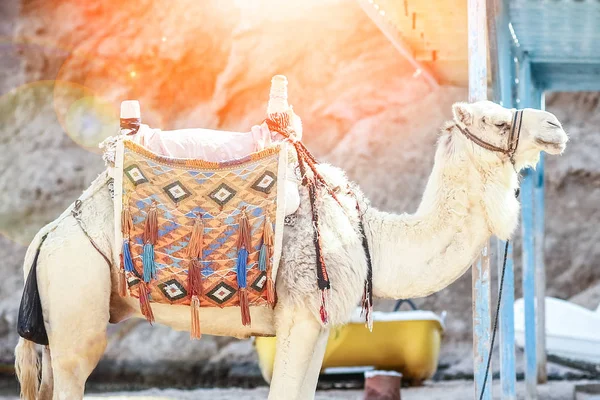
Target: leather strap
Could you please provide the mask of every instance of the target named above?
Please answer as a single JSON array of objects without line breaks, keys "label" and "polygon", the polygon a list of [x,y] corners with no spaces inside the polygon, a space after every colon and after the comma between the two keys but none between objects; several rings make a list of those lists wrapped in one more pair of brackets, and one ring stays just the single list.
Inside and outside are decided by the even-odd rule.
[{"label": "leather strap", "polygon": [[517,149],[519,143],[521,127],[522,126],[523,110],[516,110],[513,116],[513,119],[506,149],[494,145],[486,142],[473,134],[466,128],[464,128],[457,124],[456,125],[460,132],[471,141],[481,147],[490,151],[498,152],[507,155],[513,165],[515,164],[514,155]]}]

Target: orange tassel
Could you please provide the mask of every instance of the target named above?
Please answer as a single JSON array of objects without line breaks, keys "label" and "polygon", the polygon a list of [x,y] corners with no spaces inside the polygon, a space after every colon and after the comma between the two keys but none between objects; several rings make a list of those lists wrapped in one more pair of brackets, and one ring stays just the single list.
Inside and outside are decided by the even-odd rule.
[{"label": "orange tassel", "polygon": [[238,250],[244,247],[250,252],[251,246],[251,230],[249,222],[244,208],[240,214],[239,227],[237,245]]},{"label": "orange tassel", "polygon": [[127,289],[127,280],[124,269],[121,269],[119,274],[118,291],[120,296],[123,297],[127,297],[128,294]]},{"label": "orange tassel", "polygon": [[202,283],[201,268],[200,262],[197,260],[191,260],[190,265],[188,271],[188,289],[189,293],[192,297],[195,296],[201,296],[203,293]]},{"label": "orange tassel", "polygon": [[239,289],[239,299],[241,311],[241,318],[243,326],[247,326],[251,325],[251,318],[250,314],[248,294],[246,288],[242,289]]},{"label": "orange tassel", "polygon": [[140,308],[141,312],[151,324],[155,321],[151,306],[150,304],[149,295],[150,292],[145,282],[140,280],[139,287],[139,294]]},{"label": "orange tassel", "polygon": [[274,245],[274,234],[272,226],[272,224],[269,217],[267,216],[266,216],[264,221],[263,228],[263,244],[264,244],[270,247]]},{"label": "orange tassel", "polygon": [[198,216],[195,221],[190,238],[187,249],[189,258],[202,258],[203,246],[203,237],[204,227],[202,217]]},{"label": "orange tassel", "polygon": [[190,339],[201,339],[200,318],[200,301],[198,297],[194,295],[191,300],[190,306],[191,314],[191,322]]},{"label": "orange tassel", "polygon": [[144,232],[144,244],[149,243],[153,245],[156,244],[158,236],[158,230],[157,209],[156,204],[157,203],[153,202],[147,215]]},{"label": "orange tassel", "polygon": [[120,266],[118,274],[118,292],[121,297],[127,297],[127,279],[125,274],[123,254],[119,255],[120,262]]},{"label": "orange tassel", "polygon": [[274,307],[276,302],[276,295],[274,282],[270,275],[270,270],[268,273],[269,275],[267,279],[267,301],[269,305],[269,306]]},{"label": "orange tassel", "polygon": [[121,230],[124,238],[125,238],[129,237],[131,232],[133,229],[133,223],[131,214],[129,206],[125,206],[122,211],[121,218]]}]

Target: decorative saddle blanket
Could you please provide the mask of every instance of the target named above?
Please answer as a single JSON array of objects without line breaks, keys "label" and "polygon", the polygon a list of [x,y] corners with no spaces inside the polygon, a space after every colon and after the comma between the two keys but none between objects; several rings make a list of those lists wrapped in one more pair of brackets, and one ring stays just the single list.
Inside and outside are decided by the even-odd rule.
[{"label": "decorative saddle blanket", "polygon": [[117,143],[115,162],[115,219],[117,244],[121,249],[120,294],[139,298],[142,312],[148,320],[153,321],[151,303],[191,305],[192,337],[200,337],[199,317],[200,307],[219,307],[240,306],[242,323],[250,325],[249,306],[273,306],[275,301],[274,282],[281,254],[285,201],[285,186],[287,171],[287,144],[282,142],[240,159],[224,162],[213,162],[195,159],[171,158],[159,155],[125,138]]}]

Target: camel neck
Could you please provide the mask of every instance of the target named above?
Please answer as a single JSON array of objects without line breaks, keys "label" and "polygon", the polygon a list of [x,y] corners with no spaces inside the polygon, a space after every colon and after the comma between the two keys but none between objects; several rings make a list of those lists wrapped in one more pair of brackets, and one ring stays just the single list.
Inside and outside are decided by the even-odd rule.
[{"label": "camel neck", "polygon": [[[454,152],[442,137],[436,152],[435,164],[425,189],[422,201],[415,213],[396,215],[370,209],[366,216],[367,236],[372,249],[375,295],[380,297],[399,298],[422,297],[442,289],[458,278],[467,270],[478,254],[482,246],[496,229],[512,231],[516,225],[518,214],[518,202],[515,207],[509,198],[513,198],[510,187],[502,178],[504,171],[483,171],[474,165],[465,151]],[[499,212],[498,216],[490,217],[490,211]],[[497,209],[504,206],[511,212]]]}]

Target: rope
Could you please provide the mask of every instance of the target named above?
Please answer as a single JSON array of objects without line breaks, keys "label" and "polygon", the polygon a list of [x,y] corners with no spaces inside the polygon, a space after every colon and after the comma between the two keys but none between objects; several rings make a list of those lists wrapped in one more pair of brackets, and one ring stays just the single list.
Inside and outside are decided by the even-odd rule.
[{"label": "rope", "polygon": [[509,240],[507,240],[505,246],[503,261],[502,271],[500,281],[499,289],[498,298],[495,316],[490,347],[484,379],[480,396],[479,395],[479,400],[482,400],[484,395],[487,381],[491,365],[491,360],[493,351],[499,316],[503,287],[505,273],[506,267],[508,250],[509,244]]}]

